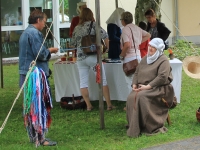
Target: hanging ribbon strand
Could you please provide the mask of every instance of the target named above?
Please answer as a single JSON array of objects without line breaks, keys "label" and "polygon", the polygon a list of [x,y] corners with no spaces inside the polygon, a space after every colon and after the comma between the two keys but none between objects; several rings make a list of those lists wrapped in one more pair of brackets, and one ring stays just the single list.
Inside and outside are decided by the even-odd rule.
[{"label": "hanging ribbon strand", "polygon": [[30,141],[36,142],[36,147],[40,146],[38,140],[39,142],[38,136],[43,135],[47,132],[49,127],[50,127],[51,121],[50,111],[53,106],[52,107],[52,102],[51,95],[49,89],[49,88],[45,74],[43,70],[36,67],[35,66],[29,77],[29,79],[24,89],[25,96],[23,105],[24,107],[23,116],[24,114],[24,123],[26,128],[29,135]]}]

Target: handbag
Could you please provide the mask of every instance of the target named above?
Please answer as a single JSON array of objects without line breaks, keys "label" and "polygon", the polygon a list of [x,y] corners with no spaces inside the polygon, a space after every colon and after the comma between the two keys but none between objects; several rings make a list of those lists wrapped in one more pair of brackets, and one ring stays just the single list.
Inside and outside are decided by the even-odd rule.
[{"label": "handbag", "polygon": [[[82,47],[84,53],[88,55],[96,54],[97,53],[96,42],[96,35],[90,35],[91,29],[92,29],[93,21],[91,21],[89,29],[88,35],[82,37],[81,43]],[[106,52],[107,48],[103,39],[101,39],[101,43],[103,47],[103,53]]]},{"label": "handbag", "polygon": [[[128,76],[135,73],[136,69],[138,65],[137,54],[136,55],[136,59],[123,64],[123,70],[126,75],[127,76]],[[134,44],[135,52],[136,54],[136,50],[134,41],[133,34],[131,28],[130,29],[132,34],[133,44]]]},{"label": "handbag", "polygon": [[86,104],[82,96],[80,96],[74,97],[74,93],[72,96],[73,97],[62,97],[60,101],[60,104],[61,108],[70,110],[79,109],[84,109],[86,108]]},{"label": "handbag", "polygon": [[125,72],[126,76],[128,76],[135,73],[136,69],[136,68],[138,65],[138,60],[136,59],[134,60],[133,60],[129,62],[123,64],[123,71]]}]

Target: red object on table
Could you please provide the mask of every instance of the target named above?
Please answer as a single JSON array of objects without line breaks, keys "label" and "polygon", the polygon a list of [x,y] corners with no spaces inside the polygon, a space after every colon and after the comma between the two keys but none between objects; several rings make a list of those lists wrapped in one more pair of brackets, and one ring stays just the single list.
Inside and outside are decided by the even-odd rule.
[{"label": "red object on table", "polygon": [[96,73],[97,71],[96,76],[96,83],[100,84],[101,82],[101,78],[100,69],[100,65],[98,63],[96,66]]},{"label": "red object on table", "polygon": [[170,49],[168,49],[169,54],[173,54],[173,51]]},{"label": "red object on table", "polygon": [[66,57],[61,57],[61,61],[66,61]]},{"label": "red object on table", "polygon": [[69,56],[68,61],[73,61],[73,59],[74,58],[70,57]]}]

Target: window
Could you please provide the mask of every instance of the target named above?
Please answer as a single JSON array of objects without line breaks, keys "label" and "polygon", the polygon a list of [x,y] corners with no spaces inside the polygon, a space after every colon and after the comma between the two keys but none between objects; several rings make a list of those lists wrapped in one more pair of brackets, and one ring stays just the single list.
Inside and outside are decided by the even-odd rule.
[{"label": "window", "polygon": [[21,25],[23,24],[21,6],[21,0],[8,0],[4,1],[2,0],[1,3],[1,16],[2,14],[1,26],[12,26]]},{"label": "window", "polygon": [[20,30],[16,31],[3,31],[1,32],[2,36],[2,46],[3,58],[14,57],[18,57],[19,53],[19,46],[18,42],[20,37],[22,33],[22,31],[18,31]]},{"label": "window", "polygon": [[[68,0],[59,0],[60,11],[59,12],[59,20],[61,23],[68,22],[69,22],[69,4]],[[62,2],[62,4],[60,3]],[[61,7],[60,5],[61,4]]]}]

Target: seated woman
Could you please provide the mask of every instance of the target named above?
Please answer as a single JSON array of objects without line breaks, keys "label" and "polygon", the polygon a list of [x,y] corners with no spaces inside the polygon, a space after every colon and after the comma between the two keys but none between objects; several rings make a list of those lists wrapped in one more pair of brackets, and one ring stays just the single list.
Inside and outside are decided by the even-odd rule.
[{"label": "seated woman", "polygon": [[[149,45],[148,54],[144,57],[142,59],[135,72],[132,85],[133,90],[130,94],[127,99],[126,109],[126,113],[128,125],[127,135],[131,137],[138,137],[141,133],[148,134],[154,134],[160,132],[164,133],[168,130],[163,126],[167,118],[169,108],[172,104],[174,95],[174,91],[172,85],[170,84],[173,80],[171,72],[171,69],[168,58],[163,54],[163,51],[165,46],[162,39],[158,38],[155,38],[150,41]],[[166,103],[163,102],[165,99]]]}]

